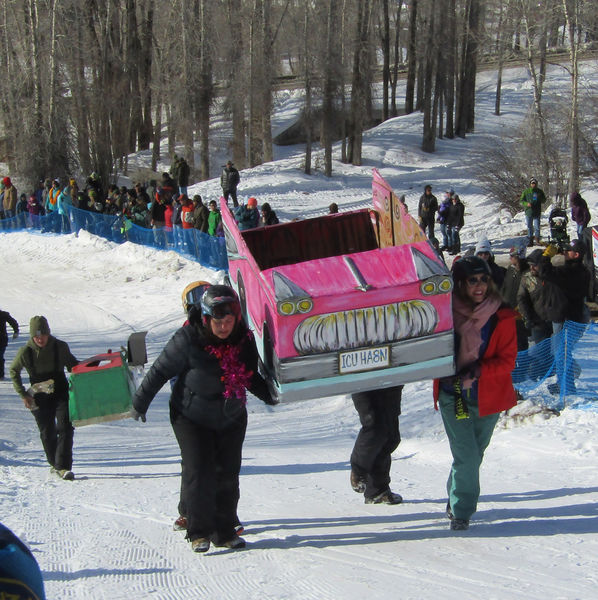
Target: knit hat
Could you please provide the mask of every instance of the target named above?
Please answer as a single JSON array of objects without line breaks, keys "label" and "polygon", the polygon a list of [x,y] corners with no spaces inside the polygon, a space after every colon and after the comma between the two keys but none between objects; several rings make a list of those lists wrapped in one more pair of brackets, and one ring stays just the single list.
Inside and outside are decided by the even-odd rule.
[{"label": "knit hat", "polygon": [[50,335],[50,329],[47,320],[45,316],[35,316],[30,319],[30,336],[33,337],[43,335]]},{"label": "knit hat", "polygon": [[475,255],[486,252],[492,254],[491,244],[487,238],[481,238],[478,242],[475,248]]},{"label": "knit hat", "polygon": [[527,260],[529,264],[538,265],[540,262],[542,258],[543,254],[543,250],[541,249],[534,249],[527,258]]},{"label": "knit hat", "polygon": [[6,176],[7,177],[4,177],[2,181],[5,187],[8,188],[12,185],[10,177]]},{"label": "knit hat", "polygon": [[509,253],[511,257],[517,257],[520,259],[524,259],[526,255],[526,249],[525,245],[520,245],[522,246],[517,246],[511,247],[510,251]]},{"label": "knit hat", "polygon": [[583,241],[579,239],[573,239],[570,243],[566,244],[564,249],[567,251],[573,251],[579,253],[580,256],[583,257],[586,251],[586,247]]},{"label": "knit hat", "polygon": [[247,202],[247,207],[250,208],[256,208],[257,206],[257,199],[254,197],[250,197]]}]

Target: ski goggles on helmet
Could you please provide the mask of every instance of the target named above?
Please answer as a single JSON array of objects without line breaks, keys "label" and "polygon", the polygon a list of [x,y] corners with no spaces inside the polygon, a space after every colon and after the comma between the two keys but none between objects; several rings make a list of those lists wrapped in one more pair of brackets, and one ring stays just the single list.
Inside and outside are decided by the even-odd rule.
[{"label": "ski goggles on helmet", "polygon": [[195,282],[188,285],[185,289],[183,293],[183,307],[187,312],[191,306],[197,305],[199,306],[201,298],[206,290],[211,285],[207,282]]},{"label": "ski goggles on helmet", "polygon": [[224,319],[226,316],[231,315],[237,319],[240,314],[240,308],[238,302],[231,302],[233,303],[220,304],[213,307],[209,315],[212,319],[216,321]]}]

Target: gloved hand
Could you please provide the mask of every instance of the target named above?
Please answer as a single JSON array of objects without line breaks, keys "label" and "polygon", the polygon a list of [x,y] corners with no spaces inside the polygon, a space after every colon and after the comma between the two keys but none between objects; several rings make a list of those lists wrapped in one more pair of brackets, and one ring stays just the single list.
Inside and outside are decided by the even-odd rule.
[{"label": "gloved hand", "polygon": [[549,244],[544,251],[542,255],[551,258],[557,254],[558,252],[558,247],[554,244]]},{"label": "gloved hand", "polygon": [[15,331],[13,334],[12,339],[17,339],[19,335],[19,331]]},{"label": "gloved hand", "polygon": [[133,406],[130,411],[130,416],[137,421],[141,420],[142,424],[146,422],[146,417],[144,413],[142,413],[138,412]]}]

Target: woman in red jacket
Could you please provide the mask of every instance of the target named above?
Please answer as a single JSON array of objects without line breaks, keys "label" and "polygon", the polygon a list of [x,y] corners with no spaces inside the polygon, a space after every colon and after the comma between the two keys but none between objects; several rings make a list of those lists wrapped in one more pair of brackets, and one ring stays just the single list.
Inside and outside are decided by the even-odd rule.
[{"label": "woman in red jacket", "polygon": [[447,483],[448,500],[447,511],[452,530],[468,530],[470,517],[475,513],[480,492],[479,471],[485,450],[489,443],[500,412],[516,405],[516,397],[511,378],[517,354],[515,319],[516,313],[504,304],[492,280],[488,264],[480,257],[470,256],[456,261],[453,266],[454,289],[453,294],[453,314],[455,333],[455,358],[457,375],[434,381],[435,406],[440,408],[453,457],[453,462]]}]

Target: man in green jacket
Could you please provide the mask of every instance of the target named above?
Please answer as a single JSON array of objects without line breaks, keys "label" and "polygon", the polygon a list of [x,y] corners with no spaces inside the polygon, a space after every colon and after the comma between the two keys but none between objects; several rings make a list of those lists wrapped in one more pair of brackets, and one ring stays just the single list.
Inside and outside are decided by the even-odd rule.
[{"label": "man in green jacket", "polygon": [[[72,452],[74,429],[69,419],[68,400],[68,384],[64,371],[65,367],[69,372],[78,362],[71,352],[67,343],[52,336],[45,316],[33,316],[30,321],[30,338],[24,346],[19,349],[10,367],[10,375],[14,388],[26,407],[31,410],[37,424],[44,450],[52,471],[57,473],[62,479],[73,480],[74,476],[72,470]],[[24,368],[28,372],[31,388],[25,389],[21,377],[21,372]]]},{"label": "man in green jacket", "polygon": [[524,208],[529,239],[528,243],[528,247],[540,244],[540,220],[542,205],[546,200],[543,190],[538,187],[537,179],[531,178],[529,187],[523,191],[520,200],[520,205]]}]

